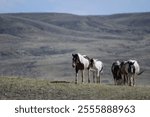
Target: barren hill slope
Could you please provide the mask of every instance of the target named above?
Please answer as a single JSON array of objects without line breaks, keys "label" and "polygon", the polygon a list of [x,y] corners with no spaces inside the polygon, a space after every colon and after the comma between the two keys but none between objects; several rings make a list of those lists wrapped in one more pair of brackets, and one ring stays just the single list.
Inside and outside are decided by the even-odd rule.
[{"label": "barren hill slope", "polygon": [[82,16],[69,14],[53,13],[22,13],[18,14],[0,14],[0,75],[3,76],[32,77],[30,78],[41,78],[53,80],[59,80],[74,81],[74,71],[71,65],[72,58],[70,54],[78,52],[89,55],[91,57],[97,58],[104,62],[104,72],[102,76],[102,83],[113,83],[112,74],[111,76],[110,68],[113,61],[118,60],[134,59],[138,60],[140,64],[142,69],[146,70],[138,79],[138,84],[144,84],[149,85],[150,81],[149,76],[150,78],[150,54],[150,13],[119,14],[106,16]]}]

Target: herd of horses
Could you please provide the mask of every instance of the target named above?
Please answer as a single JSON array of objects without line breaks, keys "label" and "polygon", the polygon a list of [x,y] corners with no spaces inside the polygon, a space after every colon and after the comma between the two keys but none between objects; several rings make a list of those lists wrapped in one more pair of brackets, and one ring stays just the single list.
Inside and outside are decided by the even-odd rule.
[{"label": "herd of horses", "polygon": [[[93,74],[93,82],[101,83],[101,74],[103,71],[103,62],[98,60],[99,59],[90,58],[86,55],[83,55],[79,53],[75,53],[77,54],[72,54],[72,67],[75,68],[75,74],[76,72],[75,79],[75,84],[77,84],[78,80],[78,72],[81,71],[82,83],[84,82],[84,71],[87,70],[88,72],[88,83],[90,83],[90,72],[94,73]],[[140,71],[140,67],[137,61],[135,60],[129,60],[125,61],[121,61],[123,62],[117,61],[113,62],[112,65],[111,69],[114,80],[114,84],[117,85],[124,85],[135,86],[135,84],[136,76],[141,74],[145,71]]]}]

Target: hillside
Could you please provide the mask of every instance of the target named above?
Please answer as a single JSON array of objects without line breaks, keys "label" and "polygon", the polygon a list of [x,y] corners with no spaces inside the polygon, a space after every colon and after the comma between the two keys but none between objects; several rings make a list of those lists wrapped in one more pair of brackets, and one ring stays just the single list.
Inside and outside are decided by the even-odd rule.
[{"label": "hillside", "polygon": [[149,56],[150,49],[150,13],[140,13],[124,14],[120,14],[105,16],[82,16],[70,14],[52,13],[23,13],[13,14],[9,14],[0,14],[0,76],[7,76],[24,77],[45,79],[54,80],[67,81],[71,82],[74,81],[74,71],[71,65],[72,58],[71,54],[78,52],[85,54],[91,57],[97,58],[104,62],[104,72],[102,76],[102,83],[108,84],[112,84],[113,82],[112,76],[110,70],[111,65],[113,61],[118,60],[134,59],[138,60],[141,66],[145,71],[137,80],[138,85],[150,85],[150,71],[150,54]]}]

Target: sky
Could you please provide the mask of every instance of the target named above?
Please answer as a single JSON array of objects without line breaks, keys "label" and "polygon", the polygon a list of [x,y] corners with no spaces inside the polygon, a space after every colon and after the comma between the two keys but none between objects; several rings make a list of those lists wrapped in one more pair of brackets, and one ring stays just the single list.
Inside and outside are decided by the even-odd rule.
[{"label": "sky", "polygon": [[121,13],[125,13],[144,12],[150,12],[150,0],[0,0],[0,13],[13,13],[32,12],[51,12],[64,13],[68,13],[80,15],[107,15]]}]

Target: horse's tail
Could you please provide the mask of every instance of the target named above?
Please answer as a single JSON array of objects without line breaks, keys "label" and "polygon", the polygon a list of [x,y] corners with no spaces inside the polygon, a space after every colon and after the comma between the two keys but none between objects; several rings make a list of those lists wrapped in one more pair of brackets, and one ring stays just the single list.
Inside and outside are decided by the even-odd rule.
[{"label": "horse's tail", "polygon": [[145,70],[142,70],[142,71],[137,74],[137,75],[141,75]]}]

